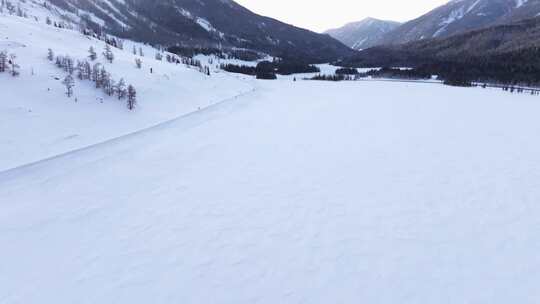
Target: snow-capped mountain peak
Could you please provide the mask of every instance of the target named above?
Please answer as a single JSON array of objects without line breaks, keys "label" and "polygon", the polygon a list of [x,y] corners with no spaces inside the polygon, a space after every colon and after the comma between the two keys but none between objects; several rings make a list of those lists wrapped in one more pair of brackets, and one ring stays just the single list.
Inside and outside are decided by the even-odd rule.
[{"label": "snow-capped mountain peak", "polygon": [[437,8],[418,18],[404,24],[384,37],[382,43],[387,44],[398,44],[418,40],[432,38],[443,38],[468,31],[502,23],[506,23],[522,19],[536,17],[540,12],[540,0],[452,0],[446,4]]},{"label": "snow-capped mountain peak", "polygon": [[361,21],[349,23],[340,28],[326,31],[326,33],[339,40],[350,47],[358,50],[368,48],[372,46],[377,45],[381,38],[387,33],[398,27],[400,23],[392,21],[385,21],[369,17]]}]

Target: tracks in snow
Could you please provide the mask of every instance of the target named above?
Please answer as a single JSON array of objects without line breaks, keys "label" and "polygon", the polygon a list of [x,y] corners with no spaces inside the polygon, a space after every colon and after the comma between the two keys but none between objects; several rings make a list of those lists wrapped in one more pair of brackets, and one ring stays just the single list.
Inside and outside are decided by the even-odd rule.
[{"label": "tracks in snow", "polygon": [[247,96],[256,92],[257,88],[255,85],[249,90],[215,103],[199,110],[182,115],[146,128],[93,144],[80,148],[72,150],[49,157],[11,168],[6,170],[0,171],[0,183],[4,182],[15,176],[20,172],[37,167],[46,163],[56,160],[92,150],[119,143],[126,140],[162,129],[167,128],[185,119],[211,112],[220,108],[232,101]]}]

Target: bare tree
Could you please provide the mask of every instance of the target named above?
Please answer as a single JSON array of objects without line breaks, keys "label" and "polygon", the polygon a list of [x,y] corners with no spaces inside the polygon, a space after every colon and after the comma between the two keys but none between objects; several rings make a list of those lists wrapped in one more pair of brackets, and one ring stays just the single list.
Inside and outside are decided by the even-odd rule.
[{"label": "bare tree", "polygon": [[8,59],[7,53],[5,51],[1,51],[0,54],[0,72],[5,72],[7,70],[8,66],[8,62],[7,57]]},{"label": "bare tree", "polygon": [[19,76],[19,70],[17,70],[21,67],[16,63],[16,58],[17,58],[16,54],[10,54],[9,58],[10,70],[12,72],[10,72],[13,77]]},{"label": "bare tree", "polygon": [[137,103],[136,96],[137,98],[137,94],[135,88],[131,85],[128,86],[127,96],[128,100],[127,101],[127,106],[129,110],[133,110],[135,107]]},{"label": "bare tree", "polygon": [[64,79],[62,83],[63,83],[66,88],[66,94],[69,98],[70,97],[73,95],[73,89],[75,85],[75,82],[72,75],[70,74],[68,74]]},{"label": "bare tree", "polygon": [[100,67],[102,66],[98,63],[95,63],[92,69],[92,81],[96,82],[95,83],[96,88],[100,88],[101,86]]}]

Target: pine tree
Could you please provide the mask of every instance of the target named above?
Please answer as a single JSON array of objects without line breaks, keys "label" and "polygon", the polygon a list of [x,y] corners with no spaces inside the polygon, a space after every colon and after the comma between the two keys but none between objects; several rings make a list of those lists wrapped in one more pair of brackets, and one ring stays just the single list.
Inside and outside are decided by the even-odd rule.
[{"label": "pine tree", "polygon": [[47,59],[52,62],[54,59],[54,53],[50,47],[48,50],[48,52]]},{"label": "pine tree", "polygon": [[114,95],[116,88],[116,84],[114,80],[114,79],[111,78],[109,74],[109,76],[105,87],[105,93],[109,96],[110,96]]},{"label": "pine tree", "polygon": [[[105,67],[101,67],[101,69],[99,73],[99,83],[100,87],[104,88],[105,91],[110,82],[110,76],[108,72],[106,71]],[[97,84],[96,82],[96,86],[97,88]]]},{"label": "pine tree", "polygon": [[46,23],[47,25],[51,25],[52,23],[52,22],[49,16],[47,16],[46,19]]},{"label": "pine tree", "polygon": [[100,88],[101,86],[100,69],[101,65],[98,63],[97,63],[93,66],[92,71],[92,81],[96,82],[95,83],[96,88]]},{"label": "pine tree", "polygon": [[135,58],[135,63],[137,68],[140,69],[142,68],[142,60],[139,58]]},{"label": "pine tree", "polygon": [[137,50],[135,45],[134,44],[132,51],[134,55],[137,55]]},{"label": "pine tree", "polygon": [[139,56],[144,57],[144,53],[143,52],[142,47],[139,47]]},{"label": "pine tree", "polygon": [[97,58],[97,54],[93,46],[91,46],[88,51],[89,52],[89,56],[88,56],[91,61],[95,61]]},{"label": "pine tree", "polygon": [[92,70],[89,62],[88,61],[84,61],[82,68],[83,68],[83,79],[89,80],[90,78],[91,80],[91,72]]},{"label": "pine tree", "polygon": [[108,62],[112,63],[114,59],[114,55],[109,44],[106,44],[105,47],[105,51],[104,49],[103,54],[107,61],[110,61]]},{"label": "pine tree", "polygon": [[127,94],[127,98],[128,98],[127,102],[127,106],[129,110],[133,110],[135,107],[137,103],[136,97],[137,95],[135,88],[131,85],[128,86]]},{"label": "pine tree", "polygon": [[119,82],[116,84],[116,88],[115,89],[119,100],[123,99],[125,98],[127,94],[127,90],[125,82],[123,78],[121,78]]},{"label": "pine tree", "polygon": [[163,55],[159,52],[157,52],[156,55],[156,60],[161,61],[162,61],[163,57]]},{"label": "pine tree", "polygon": [[68,74],[62,82],[66,88],[66,94],[69,98],[70,97],[73,95],[73,90],[75,83],[73,78],[71,74]]}]

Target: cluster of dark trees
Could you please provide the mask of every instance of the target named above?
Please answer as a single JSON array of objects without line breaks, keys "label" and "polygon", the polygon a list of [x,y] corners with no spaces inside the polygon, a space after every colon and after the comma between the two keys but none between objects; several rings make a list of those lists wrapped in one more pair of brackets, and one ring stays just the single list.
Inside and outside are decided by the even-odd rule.
[{"label": "cluster of dark trees", "polygon": [[228,72],[235,73],[243,74],[252,76],[256,76],[257,79],[273,80],[277,79],[276,70],[273,65],[269,65],[262,63],[260,63],[256,66],[237,65],[231,64],[220,64],[220,68]]},{"label": "cluster of dark trees", "polygon": [[335,71],[335,74],[340,75],[358,75],[359,73],[357,69],[355,68],[340,68]]},{"label": "cluster of dark trees", "polygon": [[274,60],[273,62],[265,61],[261,62],[260,64],[269,66],[274,68],[277,74],[284,75],[288,75],[304,73],[319,73],[320,69],[313,65],[306,63],[302,61],[284,60]]},{"label": "cluster of dark trees", "polygon": [[221,59],[236,59],[244,61],[256,61],[264,58],[265,55],[258,52],[252,50],[242,49],[229,49],[206,47],[198,47],[176,46],[170,46],[167,50],[172,53],[180,56],[187,57],[192,57],[199,54],[208,55],[213,55]]},{"label": "cluster of dark trees", "polygon": [[256,71],[257,71],[256,67],[252,66],[241,65],[229,64],[220,64],[220,69],[233,73],[249,75],[256,75]]},{"label": "cluster of dark trees", "polygon": [[372,69],[367,72],[363,73],[358,73],[357,78],[364,78],[370,76],[374,78],[404,79],[409,80],[414,80],[431,79],[431,74],[427,72],[421,70],[415,69],[404,69],[385,67],[380,69]]},{"label": "cluster of dark trees", "polygon": [[272,62],[266,61],[259,62],[256,67],[248,66],[244,65],[224,64],[220,66],[223,70],[234,73],[238,73],[255,76],[259,79],[277,79],[276,74],[285,75],[289,75],[301,73],[319,73],[320,69],[313,65],[297,62],[275,60]]},{"label": "cluster of dark trees", "polygon": [[14,77],[18,76],[20,74],[19,70],[20,66],[18,65],[16,60],[17,58],[16,54],[9,54],[5,51],[0,51],[0,73],[7,72],[8,72]]},{"label": "cluster of dark trees", "polygon": [[345,81],[354,80],[354,79],[351,75],[341,74],[327,75],[319,74],[313,77],[308,79],[308,80],[327,81]]},{"label": "cluster of dark trees", "polygon": [[510,52],[498,55],[490,55],[461,58],[459,61],[449,60],[432,63],[419,66],[416,70],[435,75],[446,82],[459,83],[484,82],[512,86],[540,86],[540,48],[534,48],[524,49]]},{"label": "cluster of dark trees", "polygon": [[537,43],[540,31],[540,18],[534,18],[518,24],[500,26],[474,31],[444,39],[425,40],[397,46],[380,46],[361,51],[356,55],[336,63],[343,66],[354,67],[406,66],[415,68],[412,73],[437,75],[439,80],[451,85],[469,86],[473,82],[513,86],[540,86],[540,48]]},{"label": "cluster of dark trees", "polygon": [[[133,110],[135,108],[137,101],[137,93],[135,88],[131,85],[127,85],[122,77],[117,83],[112,77],[110,73],[106,70],[104,66],[99,63],[91,64],[89,61],[85,60],[75,62],[75,60],[69,56],[55,56],[53,51],[49,48],[47,56],[48,60],[55,63],[57,67],[63,69],[67,74],[62,82],[66,89],[66,95],[69,97],[73,96],[75,84],[75,77],[82,81],[83,80],[88,80],[94,82],[96,88],[101,88],[105,94],[112,96],[116,95],[120,101],[126,99],[126,103],[129,110]],[[89,50],[89,59],[92,61],[96,60],[96,55],[92,46]]]}]

